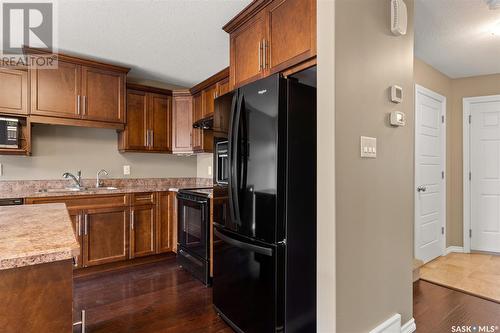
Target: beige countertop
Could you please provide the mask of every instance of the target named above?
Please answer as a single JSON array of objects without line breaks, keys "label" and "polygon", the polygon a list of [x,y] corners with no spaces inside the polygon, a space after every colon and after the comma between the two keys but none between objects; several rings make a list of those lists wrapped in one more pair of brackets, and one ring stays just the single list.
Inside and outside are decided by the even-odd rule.
[{"label": "beige countertop", "polygon": [[28,205],[0,207],[0,270],[33,265],[70,259],[79,252],[79,245],[76,239],[65,204],[42,204],[40,205]]}]

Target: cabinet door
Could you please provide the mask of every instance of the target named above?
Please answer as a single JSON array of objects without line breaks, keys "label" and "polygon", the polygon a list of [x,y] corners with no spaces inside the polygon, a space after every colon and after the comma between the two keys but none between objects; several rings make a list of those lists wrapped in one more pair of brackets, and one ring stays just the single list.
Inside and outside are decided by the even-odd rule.
[{"label": "cabinet door", "polygon": [[262,46],[266,33],[265,11],[262,11],[245,24],[230,35],[230,78],[232,87],[238,87],[246,83],[257,80],[263,76]]},{"label": "cabinet door", "polygon": [[83,238],[84,248],[83,263],[85,267],[128,259],[129,222],[129,207],[113,207],[108,208],[88,209],[84,211],[84,234]]},{"label": "cabinet door", "polygon": [[26,71],[0,68],[0,112],[3,113],[24,115],[28,114],[28,75]]},{"label": "cabinet door", "polygon": [[155,227],[155,205],[147,205],[145,206],[134,206],[131,211],[130,231],[131,235],[130,242],[130,258],[133,258],[150,255],[155,253],[155,235],[154,231]]},{"label": "cabinet door", "polygon": [[171,97],[169,96],[151,93],[152,94],[148,94],[149,98],[149,127],[151,132],[150,137],[150,149],[157,151],[162,151],[166,152],[171,151],[171,139],[170,128],[172,127],[171,122]]},{"label": "cabinet door", "polygon": [[192,152],[192,104],[192,97],[183,96],[181,97],[174,97],[173,102],[172,129],[172,152],[185,152],[187,153]]},{"label": "cabinet door", "polygon": [[30,70],[31,88],[31,113],[38,115],[68,118],[81,118],[81,104],[78,102],[81,91],[80,87],[81,83],[81,66],[71,63],[62,61],[58,61],[58,68],[49,70],[45,69],[37,69],[35,68]]},{"label": "cabinet door", "polygon": [[316,0],[275,0],[272,4],[268,6],[268,46],[266,49],[266,57],[265,64],[271,73],[278,72],[310,58],[316,55]]},{"label": "cabinet door", "polygon": [[202,91],[202,118],[214,113],[214,101],[217,95],[217,85],[215,84],[207,88]]},{"label": "cabinet door", "polygon": [[230,91],[229,81],[229,77],[226,78],[222,80],[217,83],[217,92],[216,96],[218,97],[223,95]]},{"label": "cabinet door", "polygon": [[82,266],[82,255],[83,251],[82,236],[82,214],[81,210],[79,210],[69,209],[68,211],[72,224],[73,230],[75,234],[75,236],[80,246],[79,254],[75,256],[75,260],[74,267],[77,268],[81,268]]},{"label": "cabinet door", "polygon": [[[197,121],[203,117],[203,102],[201,93],[197,93],[197,94],[193,96],[193,122]],[[199,151],[203,149],[202,142],[202,136],[203,134],[202,129],[196,128],[192,128],[192,146],[194,151]]]},{"label": "cabinet door", "polygon": [[127,107],[126,111],[127,115],[127,123],[125,131],[122,134],[124,137],[123,149],[140,150],[145,150],[148,148],[147,143],[147,131],[148,127],[147,110],[147,95],[144,91],[131,90],[127,90],[127,101],[126,103]]},{"label": "cabinet door", "polygon": [[177,245],[178,243],[177,239],[178,221],[178,209],[177,196],[177,192],[169,192],[169,195],[168,193],[171,209],[170,213],[171,213],[172,236],[172,251],[176,253],[177,253]]},{"label": "cabinet door", "polygon": [[172,251],[173,233],[173,225],[172,221],[174,212],[173,202],[172,198],[169,194],[169,192],[159,192],[157,195],[157,207],[156,230],[156,253],[161,253],[168,252]]},{"label": "cabinet door", "polygon": [[82,104],[82,113],[84,119],[100,121],[123,123],[125,122],[124,112],[125,102],[125,75],[122,73],[106,70],[90,67],[82,67],[82,93],[83,97]]}]

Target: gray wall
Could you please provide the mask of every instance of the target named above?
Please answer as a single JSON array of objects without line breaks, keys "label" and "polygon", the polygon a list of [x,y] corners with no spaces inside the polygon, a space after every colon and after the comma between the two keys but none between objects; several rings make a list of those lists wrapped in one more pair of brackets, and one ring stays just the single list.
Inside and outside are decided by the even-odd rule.
[{"label": "gray wall", "polygon": [[131,165],[131,178],[166,177],[197,177],[197,165],[196,156],[183,157],[161,154],[128,153],[122,154],[117,151],[117,132],[109,129],[95,129],[74,127],[42,125],[34,125],[32,133],[33,152],[31,157],[21,156],[0,156],[0,162],[3,168],[3,173],[0,180],[14,180],[59,179],[64,171],[76,172],[78,170],[82,170],[84,178],[94,178],[97,171],[102,168],[109,170],[111,178],[123,178],[123,165]]},{"label": "gray wall", "polygon": [[[348,333],[367,332],[397,313],[401,313],[403,324],[412,318],[413,206],[414,109],[413,94],[413,0],[404,0],[408,7],[409,27],[407,35],[402,37],[393,36],[390,31],[390,0],[336,0],[336,38],[335,113],[336,186],[337,316],[337,332]],[[378,157],[374,159],[360,159],[360,139],[362,135],[376,137],[378,141]],[[406,127],[392,128],[388,123],[388,114],[395,110],[405,111],[408,119]],[[395,83],[404,88],[404,101],[399,106],[389,102],[388,88]]]}]

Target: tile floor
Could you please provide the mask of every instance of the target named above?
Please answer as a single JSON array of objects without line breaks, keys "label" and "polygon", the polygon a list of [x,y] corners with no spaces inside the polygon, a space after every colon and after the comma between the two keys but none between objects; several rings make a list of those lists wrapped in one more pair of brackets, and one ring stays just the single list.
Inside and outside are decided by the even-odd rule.
[{"label": "tile floor", "polygon": [[491,300],[500,303],[500,256],[484,254],[477,254],[451,253],[445,256],[440,257],[422,266],[420,270],[421,279],[458,290]]}]

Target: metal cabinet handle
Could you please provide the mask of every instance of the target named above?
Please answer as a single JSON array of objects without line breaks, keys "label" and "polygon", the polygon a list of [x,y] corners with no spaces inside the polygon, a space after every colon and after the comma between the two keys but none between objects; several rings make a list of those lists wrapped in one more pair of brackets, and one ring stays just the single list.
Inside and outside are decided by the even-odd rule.
[{"label": "metal cabinet handle", "polygon": [[80,115],[81,111],[81,97],[79,94],[77,97],[77,114]]},{"label": "metal cabinet handle", "polygon": [[418,193],[419,192],[425,192],[427,191],[427,187],[423,185],[419,186],[417,188]]},{"label": "metal cabinet handle", "polygon": [[83,104],[82,108],[83,112],[83,115],[86,115],[87,111],[86,113],[87,103],[87,96],[83,96]]},{"label": "metal cabinet handle", "polygon": [[81,313],[81,320],[77,322],[73,323],[72,327],[73,326],[81,326],[81,330],[80,331],[81,333],[85,333],[86,329],[86,314],[85,310],[82,310]]},{"label": "metal cabinet handle", "polygon": [[266,69],[267,67],[267,42],[264,38],[263,43],[263,69]]},{"label": "metal cabinet handle", "polygon": [[87,235],[88,233],[88,214],[85,214],[84,217],[84,235]]},{"label": "metal cabinet handle", "polygon": [[77,229],[78,229],[77,233],[80,238],[81,234],[81,215],[78,215]]},{"label": "metal cabinet handle", "polygon": [[150,130],[150,146],[153,147],[154,145],[154,131],[152,130]]},{"label": "metal cabinet handle", "polygon": [[134,210],[131,210],[130,217],[131,220],[130,224],[131,230],[134,230],[134,223],[135,225],[134,216]]},{"label": "metal cabinet handle", "polygon": [[262,40],[260,41],[259,42],[258,58],[259,60],[258,64],[259,66],[259,73],[262,69]]}]

